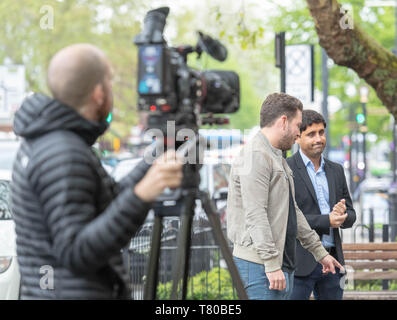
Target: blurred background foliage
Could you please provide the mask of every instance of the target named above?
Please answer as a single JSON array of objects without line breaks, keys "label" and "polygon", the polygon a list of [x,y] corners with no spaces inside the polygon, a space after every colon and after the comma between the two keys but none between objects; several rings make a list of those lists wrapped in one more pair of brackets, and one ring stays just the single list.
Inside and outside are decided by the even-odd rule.
[{"label": "blurred background foliage", "polygon": [[[240,74],[241,98],[241,109],[231,116],[230,128],[248,129],[258,124],[261,103],[268,94],[279,90],[279,71],[274,65],[274,32],[286,31],[287,44],[315,44],[315,89],[321,92],[321,50],[311,16],[304,0],[288,1],[271,1],[247,0],[233,1],[215,0],[193,1],[171,0],[167,1],[117,0],[67,0],[25,1],[1,0],[0,5],[0,63],[25,64],[28,90],[48,93],[45,74],[49,62],[53,54],[63,47],[78,42],[89,42],[102,48],[108,56],[115,70],[114,87],[114,108],[112,128],[121,138],[127,137],[131,127],[138,123],[139,117],[136,106],[136,88],[137,52],[132,40],[141,30],[143,20],[147,10],[166,5],[170,6],[171,10],[164,33],[170,45],[187,44],[196,44],[198,29],[222,41],[228,49],[228,59],[222,64],[204,54],[199,61],[193,54],[189,58],[190,66],[202,69],[224,69],[233,70]],[[337,97],[341,103],[334,110],[330,110],[330,130],[332,146],[338,146],[342,138],[349,130],[347,123],[350,105],[360,110],[358,88],[364,84],[352,70],[335,65],[329,58],[329,95]],[[365,0],[338,1],[353,7],[354,23],[360,24],[366,32],[376,38],[379,43],[388,49],[394,48],[394,7],[364,7]],[[379,139],[391,139],[390,126],[391,117],[370,88],[367,121],[369,132],[375,133]],[[39,11],[45,5],[50,6],[54,13],[54,25],[52,29],[42,29],[39,24],[45,13]]]}]

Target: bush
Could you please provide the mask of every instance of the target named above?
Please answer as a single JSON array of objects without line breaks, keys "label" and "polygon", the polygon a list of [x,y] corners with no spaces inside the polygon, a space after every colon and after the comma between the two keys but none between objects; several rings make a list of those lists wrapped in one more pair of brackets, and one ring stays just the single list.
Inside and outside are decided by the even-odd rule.
[{"label": "bush", "polygon": [[[230,300],[239,299],[233,291],[232,281],[228,270],[219,267],[215,267],[209,271],[203,271],[188,279],[187,298],[189,300]],[[172,281],[163,284],[159,284],[157,290],[157,298],[162,300],[171,298],[170,297],[172,286]]]},{"label": "bush", "polygon": [[[355,288],[351,288],[351,290],[362,291],[381,291],[382,289],[382,280],[354,280]],[[397,290],[397,282],[396,280],[393,280],[389,281],[389,290]],[[348,291],[350,290],[345,290]]]}]

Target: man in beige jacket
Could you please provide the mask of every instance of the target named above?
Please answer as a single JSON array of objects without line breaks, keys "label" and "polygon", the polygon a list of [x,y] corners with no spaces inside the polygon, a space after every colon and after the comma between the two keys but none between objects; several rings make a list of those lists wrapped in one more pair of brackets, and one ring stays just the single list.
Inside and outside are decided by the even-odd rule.
[{"label": "man in beige jacket", "polygon": [[245,145],[233,163],[230,177],[227,207],[227,235],[234,245],[233,254],[235,262],[250,299],[289,299],[292,292],[295,264],[296,238],[300,241],[303,247],[313,254],[315,260],[322,264],[324,273],[330,272],[335,273],[335,266],[344,271],[342,266],[324,249],[316,232],[311,229],[304,216],[296,204],[294,197],[294,184],[292,172],[282,155],[282,151],[289,150],[299,136],[302,116],[302,103],[297,99],[286,94],[275,93],[268,96],[262,106],[260,114],[260,125],[261,129],[252,140]]}]

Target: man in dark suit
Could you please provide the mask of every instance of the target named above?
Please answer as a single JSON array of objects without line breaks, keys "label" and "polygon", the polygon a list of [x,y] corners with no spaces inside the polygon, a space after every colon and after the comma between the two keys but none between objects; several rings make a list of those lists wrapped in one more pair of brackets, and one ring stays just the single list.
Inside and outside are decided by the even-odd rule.
[{"label": "man in dark suit", "polygon": [[[318,233],[326,250],[344,266],[344,260],[339,229],[351,228],[356,219],[356,213],[352,206],[352,201],[347,186],[343,168],[341,165],[324,158],[322,153],[326,145],[326,138],[325,133],[326,123],[322,115],[312,110],[303,110],[302,116],[301,135],[297,140],[300,150],[287,160],[294,175],[296,202],[306,218],[311,228]],[[317,263],[309,251],[305,250],[297,240],[296,256],[297,260],[297,266],[294,279],[294,286],[291,300],[309,300],[312,291],[316,300],[340,300],[343,296],[343,280],[341,284],[341,275],[338,269],[336,274],[323,274],[321,264]]]}]

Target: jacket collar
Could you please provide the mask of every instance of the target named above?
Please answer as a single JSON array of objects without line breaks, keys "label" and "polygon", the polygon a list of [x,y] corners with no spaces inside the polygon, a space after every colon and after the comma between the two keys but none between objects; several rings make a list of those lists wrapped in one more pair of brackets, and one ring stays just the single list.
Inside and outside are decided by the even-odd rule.
[{"label": "jacket collar", "polygon": [[257,134],[257,135],[263,142],[276,156],[281,157],[282,157],[282,152],[281,150],[276,148],[272,146],[270,142],[264,134],[260,131]]},{"label": "jacket collar", "polygon": [[25,138],[30,139],[41,136],[55,130],[65,130],[74,132],[82,138],[88,145],[92,145],[97,139],[101,135],[108,129],[109,123],[106,121],[97,122],[88,120],[81,115],[74,109],[57,100],[40,93],[37,93],[26,98],[19,109],[16,113],[14,119],[14,132],[18,135]]},{"label": "jacket collar", "polygon": [[301,152],[296,152],[294,155],[295,161],[297,166],[299,170],[298,171],[301,176],[313,199],[317,205],[318,206],[317,196],[316,195],[313,186],[306,168],[306,166],[301,156]]}]

